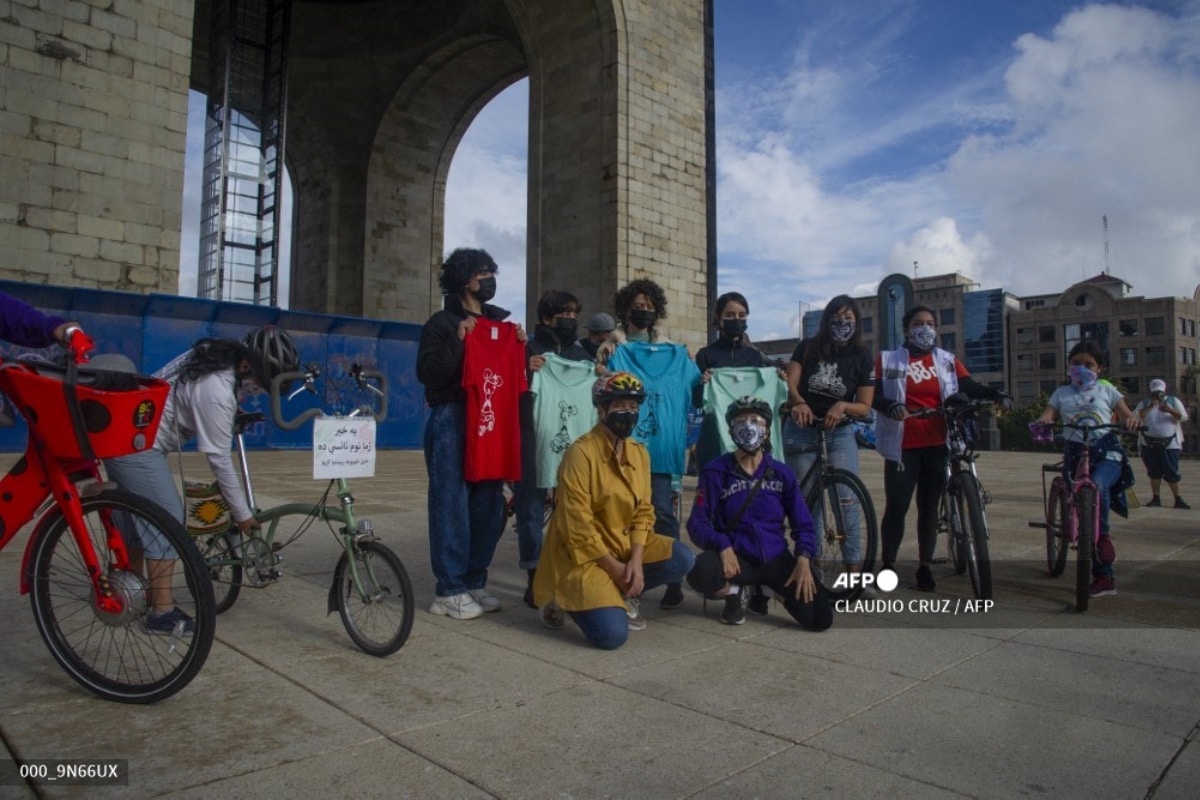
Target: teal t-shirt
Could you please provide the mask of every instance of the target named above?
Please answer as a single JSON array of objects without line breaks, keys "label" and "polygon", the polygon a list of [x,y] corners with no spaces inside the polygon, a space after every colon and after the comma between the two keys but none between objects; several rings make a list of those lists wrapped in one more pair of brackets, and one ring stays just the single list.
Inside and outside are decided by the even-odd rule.
[{"label": "teal t-shirt", "polygon": [[538,488],[552,488],[556,486],[558,469],[566,449],[574,440],[594,427],[597,421],[597,414],[591,399],[591,389],[596,378],[593,362],[568,360],[552,353],[546,353],[544,366],[533,374],[529,391],[534,395],[533,414],[536,454],[536,479]]},{"label": "teal t-shirt", "polygon": [[638,423],[632,437],[646,445],[650,455],[652,472],[679,475],[684,474],[687,431],[687,415],[692,403],[692,390],[700,381],[700,372],[683,345],[628,341],[616,348],[606,367],[612,371],[630,371],[645,383],[647,397],[640,410]]},{"label": "teal t-shirt", "polygon": [[713,417],[720,441],[721,454],[731,452],[735,449],[725,418],[726,411],[733,401],[744,396],[749,396],[765,401],[772,410],[771,441],[772,452],[782,458],[782,425],[780,407],[788,399],[787,387],[774,367],[748,368],[715,368],[703,391],[703,412]]}]

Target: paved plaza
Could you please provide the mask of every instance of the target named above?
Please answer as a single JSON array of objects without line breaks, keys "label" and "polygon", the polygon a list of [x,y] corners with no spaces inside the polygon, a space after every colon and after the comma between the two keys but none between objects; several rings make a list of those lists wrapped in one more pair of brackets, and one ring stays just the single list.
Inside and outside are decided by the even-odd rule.
[{"label": "paved plaza", "polygon": [[[995,608],[975,615],[838,613],[831,631],[813,635],[788,624],[780,607],[735,627],[718,624],[719,609],[690,591],[680,611],[659,611],[657,589],[642,607],[650,625],[615,652],[593,650],[573,626],[550,632],[520,600],[525,581],[510,528],[498,549],[489,585],[505,604],[500,612],[467,622],[427,614],[434,584],[428,565],[425,474],[421,452],[381,452],[377,478],[354,481],[360,511],[404,561],[413,580],[418,606],[412,637],[397,654],[381,660],[358,651],[325,603],[339,544],[320,526],[284,550],[284,580],[261,591],[245,589],[234,608],[219,618],[213,651],[195,682],[155,707],[121,705],[94,699],[58,669],[36,632],[28,600],[16,589],[24,533],[0,557],[0,610],[4,640],[0,684],[0,759],[128,759],[129,786],[104,788],[45,784],[0,785],[0,797],[304,797],[933,798],[1196,798],[1200,784],[1200,512],[1141,507],[1114,525],[1119,595],[1095,600],[1083,616],[1072,611],[1072,577],[1047,578],[1042,533],[1026,524],[1041,515],[1041,454],[984,453],[979,468],[994,502],[988,508],[996,573]],[[307,452],[251,453],[260,505],[320,497]],[[911,590],[916,521],[911,513],[894,601],[930,598]],[[971,595],[968,580],[937,566],[938,598],[957,608]],[[882,461],[864,451],[863,474],[882,512]],[[1184,493],[1200,510],[1200,466],[1184,464]],[[1139,494],[1149,497],[1139,468]]]}]

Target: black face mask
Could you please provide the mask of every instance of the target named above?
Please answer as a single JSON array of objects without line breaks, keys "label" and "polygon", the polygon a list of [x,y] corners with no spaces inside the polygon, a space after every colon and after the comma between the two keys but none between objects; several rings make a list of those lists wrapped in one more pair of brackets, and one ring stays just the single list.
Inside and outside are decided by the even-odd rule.
[{"label": "black face mask", "polygon": [[473,293],[478,300],[482,303],[488,302],[495,296],[496,290],[496,279],[492,277],[478,279],[479,289]]},{"label": "black face mask", "polygon": [[608,413],[604,419],[604,423],[614,435],[620,439],[624,439],[631,435],[639,420],[639,410],[633,409],[631,410],[613,411]]},{"label": "black face mask", "polygon": [[635,327],[641,330],[647,330],[654,324],[657,318],[656,312],[642,309],[632,309],[629,313],[629,319],[631,324]]},{"label": "black face mask", "polygon": [[554,318],[552,329],[562,344],[569,344],[575,340],[577,333],[577,320],[569,318]]},{"label": "black face mask", "polygon": [[721,331],[724,336],[732,340],[738,339],[744,335],[747,329],[747,319],[725,319],[721,321]]}]

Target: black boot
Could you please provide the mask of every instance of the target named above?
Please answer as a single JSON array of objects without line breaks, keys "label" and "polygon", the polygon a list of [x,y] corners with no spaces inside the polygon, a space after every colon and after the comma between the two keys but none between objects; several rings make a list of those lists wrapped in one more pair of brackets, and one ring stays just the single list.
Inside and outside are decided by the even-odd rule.
[{"label": "black boot", "polygon": [[524,603],[531,608],[537,609],[533,596],[533,583],[535,578],[536,570],[535,568],[527,570],[528,576],[527,588],[526,589],[523,598]]}]

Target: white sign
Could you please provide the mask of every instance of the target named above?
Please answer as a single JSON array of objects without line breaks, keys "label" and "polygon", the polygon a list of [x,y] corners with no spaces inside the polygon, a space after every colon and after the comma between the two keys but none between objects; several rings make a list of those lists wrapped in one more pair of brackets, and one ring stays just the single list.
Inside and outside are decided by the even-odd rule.
[{"label": "white sign", "polygon": [[374,419],[354,419],[326,417],[314,419],[313,434],[313,454],[314,458],[313,475],[314,480],[342,478],[374,477],[375,473],[376,449],[376,424]]}]

